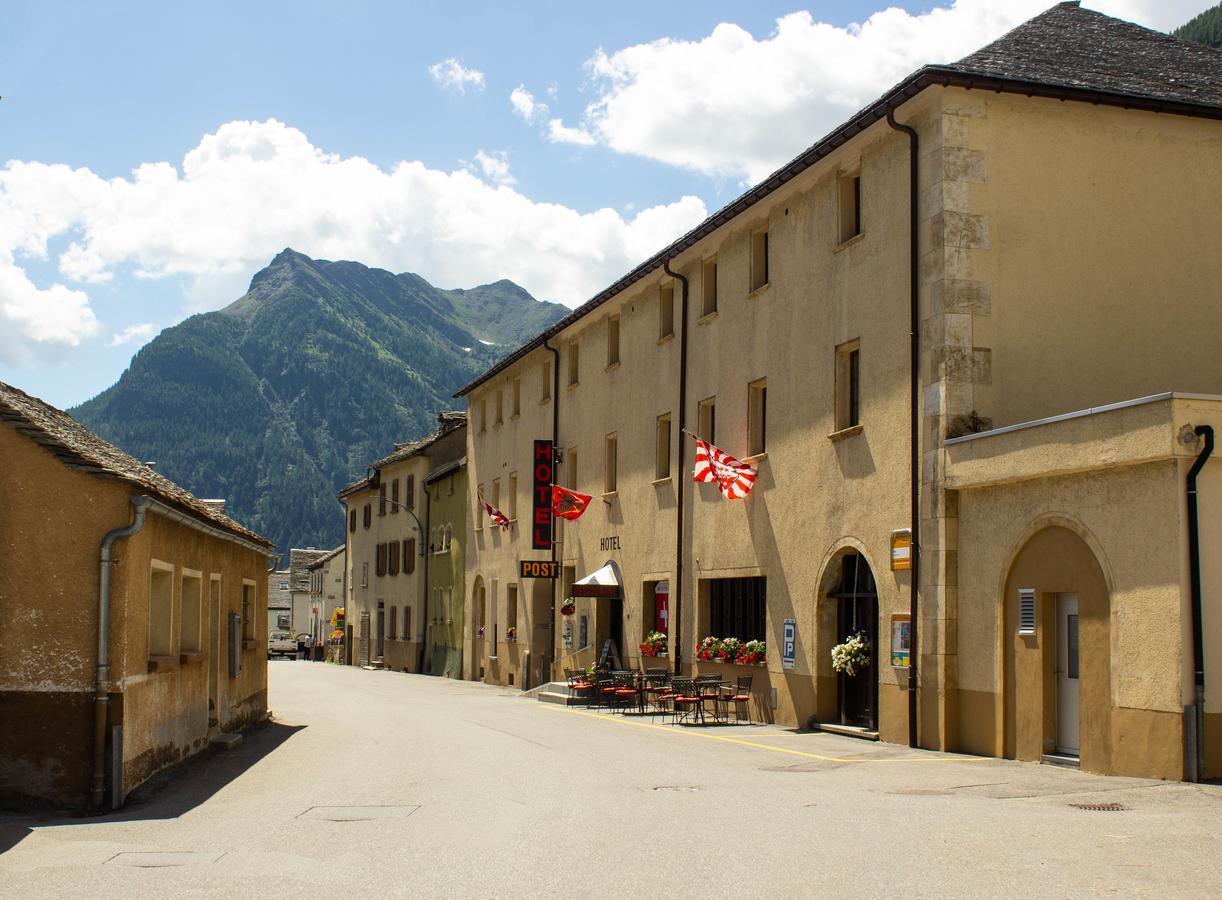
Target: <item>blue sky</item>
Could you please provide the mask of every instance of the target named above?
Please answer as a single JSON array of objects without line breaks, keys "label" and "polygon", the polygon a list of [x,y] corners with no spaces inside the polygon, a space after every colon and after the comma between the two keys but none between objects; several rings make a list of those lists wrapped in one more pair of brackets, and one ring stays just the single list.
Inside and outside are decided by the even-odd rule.
[{"label": "blue sky", "polygon": [[[465,286],[509,276],[539,296],[574,305],[823,134],[918,64],[960,57],[1050,4],[1033,0],[948,0],[942,3],[823,2],[805,5],[702,3],[533,4],[453,3],[222,3],[190,8],[177,4],[9,4],[0,43],[0,378],[64,407],[78,403],[114,382],[143,341],[192,312],[215,309],[240,296],[251,276],[282,247],[420,273],[441,286]],[[1211,5],[1209,0],[1101,0],[1087,5],[1164,29]]]}]

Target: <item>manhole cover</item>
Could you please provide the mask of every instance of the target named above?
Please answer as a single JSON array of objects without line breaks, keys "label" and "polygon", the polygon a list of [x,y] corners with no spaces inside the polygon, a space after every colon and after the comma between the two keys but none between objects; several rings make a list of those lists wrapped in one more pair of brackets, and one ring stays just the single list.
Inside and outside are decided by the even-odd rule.
[{"label": "manhole cover", "polygon": [[699,786],[683,785],[663,785],[661,786],[655,786],[652,790],[657,791],[684,792],[696,792],[700,790]]},{"label": "manhole cover", "polygon": [[108,864],[147,868],[172,867],[203,863],[209,864],[217,861],[224,853],[189,851],[146,851],[144,852],[122,852],[108,860]]},{"label": "manhole cover", "polygon": [[1127,811],[1129,809],[1124,804],[1111,802],[1113,803],[1071,803],[1070,806],[1077,809],[1086,811],[1115,812]]},{"label": "manhole cover", "polygon": [[419,805],[377,805],[373,806],[317,806],[309,808],[299,815],[298,818],[338,822],[350,822],[406,818],[419,809]]}]

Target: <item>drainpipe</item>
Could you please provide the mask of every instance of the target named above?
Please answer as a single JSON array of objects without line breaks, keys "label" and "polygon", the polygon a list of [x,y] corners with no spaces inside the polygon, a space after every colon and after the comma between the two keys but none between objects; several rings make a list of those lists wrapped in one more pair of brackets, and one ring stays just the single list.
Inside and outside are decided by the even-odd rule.
[{"label": "drainpipe", "polygon": [[1190,588],[1192,625],[1192,639],[1194,678],[1194,700],[1195,760],[1189,771],[1192,781],[1201,782],[1204,772],[1204,714],[1205,688],[1203,650],[1203,625],[1200,562],[1197,477],[1212,454],[1214,447],[1214,431],[1210,425],[1199,425],[1194,430],[1195,434],[1204,438],[1204,446],[1187,474],[1186,485]]},{"label": "drainpipe", "polygon": [[111,531],[103,537],[100,549],[100,584],[98,606],[98,647],[95,685],[92,800],[93,807],[100,810],[105,804],[105,758],[108,709],[110,595],[112,556],[112,547],[115,541],[136,534],[143,526],[151,498],[140,496],[131,499],[134,514],[131,524]]},{"label": "drainpipe", "polygon": [[674,675],[681,675],[682,638],[681,631],[681,612],[683,604],[683,569],[684,551],[683,544],[686,477],[685,473],[686,395],[688,333],[688,302],[689,286],[687,277],[672,270],[669,259],[663,261],[663,272],[681,283],[682,296],[681,305],[680,356],[676,487],[677,491],[675,584],[673,592],[675,599],[672,610],[674,639],[671,643],[670,650],[673,656]]},{"label": "drainpipe", "polygon": [[887,109],[886,122],[893,129],[907,134],[910,148],[909,169],[909,202],[910,336],[910,457],[909,462],[910,494],[911,566],[910,591],[910,658],[908,692],[909,747],[918,747],[918,700],[919,632],[918,603],[920,579],[920,512],[919,503],[920,467],[919,428],[920,424],[919,341],[920,312],[919,308],[918,181],[919,137],[914,127],[896,123],[893,109]]},{"label": "drainpipe", "polygon": [[[551,353],[553,358],[552,369],[552,461],[554,476],[558,449],[559,393],[559,370],[560,364],[559,351],[550,345],[550,338],[543,341],[544,348]],[[553,581],[553,602],[551,612],[550,635],[550,644],[547,660],[547,679],[550,683],[553,676],[552,667],[555,658],[557,595],[558,581]],[[552,520],[553,530],[551,545],[551,561],[555,563],[557,555],[555,536],[555,516]]]},{"label": "drainpipe", "polygon": [[[423,588],[422,621],[423,628],[418,671],[422,674],[431,674],[426,671],[426,667],[431,670],[431,658],[427,654],[427,650],[430,627],[428,619],[429,607],[428,574],[431,553],[423,553],[423,562],[421,568],[421,575]],[[431,489],[426,481],[422,481],[425,507],[424,527],[425,531],[421,535],[421,548],[423,552],[426,539],[425,534],[431,534],[431,498]]]}]

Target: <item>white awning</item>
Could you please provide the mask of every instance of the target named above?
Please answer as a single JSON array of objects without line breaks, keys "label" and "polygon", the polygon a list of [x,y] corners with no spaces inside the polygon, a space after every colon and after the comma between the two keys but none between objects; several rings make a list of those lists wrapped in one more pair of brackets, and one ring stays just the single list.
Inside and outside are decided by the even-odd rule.
[{"label": "white awning", "polygon": [[611,565],[606,565],[574,583],[572,587],[572,595],[576,597],[599,597],[610,598],[622,596],[622,586],[617,573]]}]

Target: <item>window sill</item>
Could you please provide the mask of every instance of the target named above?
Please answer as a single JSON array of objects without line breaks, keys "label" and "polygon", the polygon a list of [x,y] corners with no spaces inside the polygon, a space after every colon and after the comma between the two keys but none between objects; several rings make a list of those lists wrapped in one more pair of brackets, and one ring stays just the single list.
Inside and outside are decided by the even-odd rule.
[{"label": "window sill", "polygon": [[614,499],[618,497],[618,490],[613,490],[611,491],[603,492],[600,496],[605,502],[609,502]]},{"label": "window sill", "polygon": [[180,663],[179,656],[150,656],[148,660],[148,673],[154,673],[168,671],[179,668]]},{"label": "window sill", "polygon": [[179,664],[185,664],[195,663],[203,661],[205,653],[201,650],[194,650],[192,651],[182,651],[179,655]]},{"label": "window sill", "polygon": [[743,462],[755,465],[768,459],[767,450],[759,453],[747,456],[743,458]]},{"label": "window sill", "polygon": [[847,239],[839,244],[832,250],[833,254],[838,253],[859,242],[864,238],[864,232],[859,232],[859,233]]},{"label": "window sill", "polygon": [[520,418],[520,413],[515,413],[510,416],[510,421],[514,421]]},{"label": "window sill", "polygon": [[718,315],[718,310],[714,310],[706,314],[699,318],[696,323],[698,325],[706,324],[716,319]]},{"label": "window sill", "polygon": [[502,427],[503,423],[503,419],[502,421],[498,421],[493,423],[493,429],[494,431]]},{"label": "window sill", "polygon": [[621,365],[621,361],[616,361],[611,363],[610,363],[605,367],[605,371],[609,373],[615,371],[619,369]]},{"label": "window sill", "polygon": [[658,338],[657,343],[660,346],[664,344],[669,343],[673,341],[675,337],[674,332],[671,333]]},{"label": "window sill", "polygon": [[863,428],[862,424],[858,424],[846,428],[835,431],[828,435],[827,438],[832,441],[839,441],[847,439],[862,433]]},{"label": "window sill", "polygon": [[748,299],[756,298],[768,292],[771,285],[771,282],[767,282],[751,290],[748,295]]},{"label": "window sill", "polygon": [[540,405],[543,406],[549,405],[551,401],[551,396],[541,398],[539,402]]},{"label": "window sill", "polygon": [[666,485],[670,484],[672,480],[671,476],[667,475],[667,476],[657,478],[651,481],[651,485],[656,486]]},{"label": "window sill", "polygon": [[579,382],[574,382],[567,385],[567,390],[571,392],[575,390],[579,387]]}]

